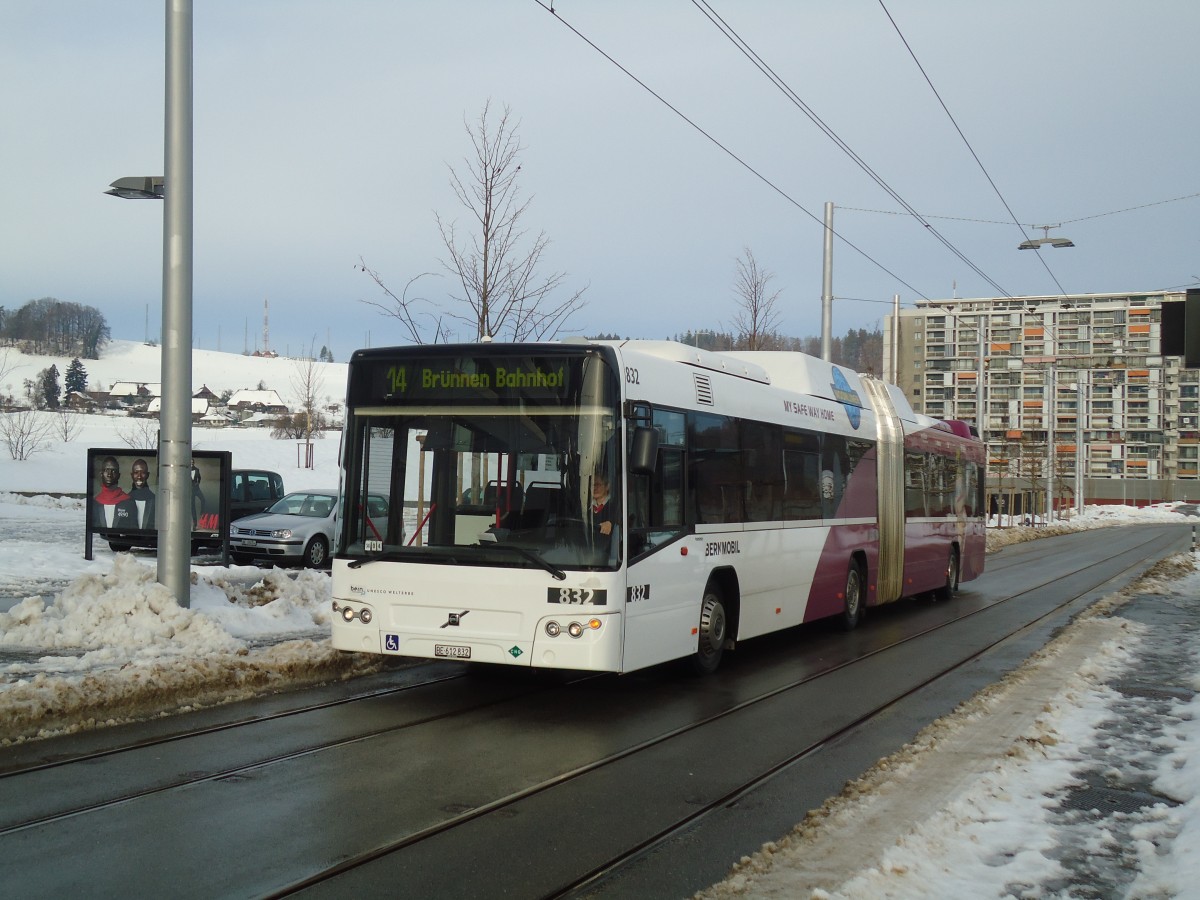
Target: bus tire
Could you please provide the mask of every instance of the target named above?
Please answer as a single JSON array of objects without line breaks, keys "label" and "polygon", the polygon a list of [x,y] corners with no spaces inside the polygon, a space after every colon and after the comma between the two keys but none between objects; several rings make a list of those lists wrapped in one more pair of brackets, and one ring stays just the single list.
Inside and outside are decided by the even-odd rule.
[{"label": "bus tire", "polygon": [[959,586],[960,580],[960,559],[957,547],[951,547],[946,572],[946,583],[935,591],[935,599],[939,601],[947,601],[952,599]]},{"label": "bus tire", "polygon": [[723,656],[728,622],[723,597],[717,588],[711,584],[706,587],[701,606],[698,646],[690,661],[693,673],[699,675],[708,675],[716,671]]},{"label": "bus tire", "polygon": [[841,618],[843,630],[850,631],[857,627],[863,617],[864,609],[864,581],[861,569],[857,561],[852,560],[849,565],[844,594],[844,605]]}]

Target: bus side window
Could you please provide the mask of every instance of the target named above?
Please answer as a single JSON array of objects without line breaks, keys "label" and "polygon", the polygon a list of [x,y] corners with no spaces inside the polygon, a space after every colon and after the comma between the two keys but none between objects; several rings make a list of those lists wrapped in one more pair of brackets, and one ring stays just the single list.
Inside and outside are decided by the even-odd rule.
[{"label": "bus side window", "polygon": [[739,423],[744,477],[746,486],[745,507],[746,520],[752,522],[776,521],[782,519],[783,485],[783,467],[782,430],[780,426],[743,420]]},{"label": "bus side window", "polygon": [[921,518],[926,516],[926,495],[927,491],[926,478],[926,459],[924,453],[912,451],[905,451],[904,456],[905,469],[904,476],[906,518]]},{"label": "bus side window", "polygon": [[789,521],[821,519],[820,493],[819,438],[815,433],[796,430],[786,430],[783,436],[784,491],[783,518]]}]

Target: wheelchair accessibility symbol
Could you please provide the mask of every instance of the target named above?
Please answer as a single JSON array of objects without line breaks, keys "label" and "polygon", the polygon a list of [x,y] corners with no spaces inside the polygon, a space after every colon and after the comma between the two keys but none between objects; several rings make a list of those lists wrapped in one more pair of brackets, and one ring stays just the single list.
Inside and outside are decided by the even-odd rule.
[{"label": "wheelchair accessibility symbol", "polygon": [[399,648],[399,636],[395,634],[385,634],[385,650],[391,652],[396,652]]}]

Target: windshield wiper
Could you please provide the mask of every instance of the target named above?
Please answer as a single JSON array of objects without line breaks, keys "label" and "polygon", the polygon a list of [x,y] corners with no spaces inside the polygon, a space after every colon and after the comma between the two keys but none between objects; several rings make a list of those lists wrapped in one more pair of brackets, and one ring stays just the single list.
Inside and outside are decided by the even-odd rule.
[{"label": "windshield wiper", "polygon": [[[565,572],[544,559],[534,551],[518,546],[506,544],[488,542],[478,545],[490,549],[497,549],[515,552],[548,572],[558,580],[566,580]],[[411,558],[409,553],[394,550],[385,552],[369,557],[356,559],[348,563],[348,568],[356,569],[373,562]],[[455,563],[455,559],[450,559],[446,562]],[[454,548],[445,548],[451,550]]]},{"label": "windshield wiper", "polygon": [[399,551],[390,551],[388,552],[383,552],[373,556],[356,559],[348,563],[348,568],[356,569],[361,567],[366,564],[380,561],[391,560],[395,560],[403,558],[404,554]]},{"label": "windshield wiper", "polygon": [[565,580],[566,576],[565,572],[547,561],[534,551],[516,545],[491,542],[481,542],[479,546],[484,547],[515,552],[552,574],[558,580]]}]

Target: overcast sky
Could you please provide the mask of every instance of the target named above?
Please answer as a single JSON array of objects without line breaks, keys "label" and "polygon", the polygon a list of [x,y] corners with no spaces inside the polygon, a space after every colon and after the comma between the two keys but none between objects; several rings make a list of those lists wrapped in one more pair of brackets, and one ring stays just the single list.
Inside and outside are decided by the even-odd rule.
[{"label": "overcast sky", "polygon": [[[772,84],[690,0],[555,0],[556,15],[534,0],[344,0],[203,0],[194,4],[194,334],[198,347],[239,351],[262,346],[264,300],[270,302],[270,344],[281,352],[327,343],[341,362],[357,347],[403,342],[399,324],[361,301],[384,299],[356,265],[361,258],[399,292],[414,275],[442,272],[435,213],[467,225],[447,180],[470,150],[464,127],[489,99],[521,120],[521,192],[532,199],[524,224],[551,237],[542,270],[567,272],[566,287],[587,287],[588,304],[567,332],[655,338],[728,325],[735,313],[735,261],[747,246],[775,278],[783,333],[819,334],[823,203],[835,203],[835,230],[866,256],[839,241],[834,249],[836,332],[878,325],[894,293],[906,304],[930,297],[1016,295],[1147,290],[1200,284],[1199,76],[1193,59],[1200,5],[1191,0],[965,3],[958,0],[777,0],[709,0],[709,5],[831,130],[968,261],[964,261],[910,216],[899,205]],[[43,295],[95,306],[120,338],[158,337],[161,317],[162,205],[104,196],[115,177],[163,173],[164,3],[147,0],[5,0],[0,6],[0,161],[6,180],[0,201],[0,305],[12,309]],[[1020,224],[1058,224],[1077,247],[1034,252],[1015,249],[1023,236],[888,19],[889,13]],[[729,150],[719,148],[582,39],[589,40]],[[443,302],[454,289],[449,278],[431,275],[417,282],[416,293]]]}]

